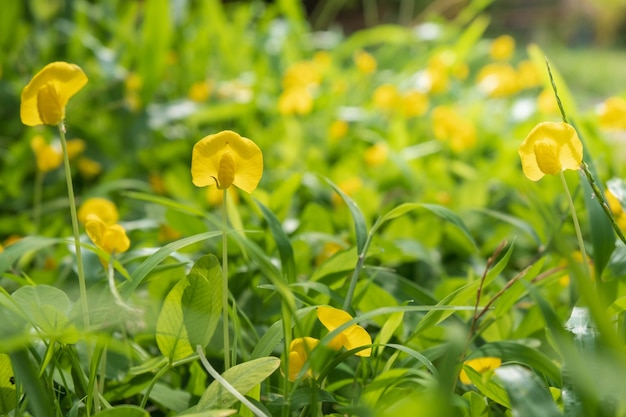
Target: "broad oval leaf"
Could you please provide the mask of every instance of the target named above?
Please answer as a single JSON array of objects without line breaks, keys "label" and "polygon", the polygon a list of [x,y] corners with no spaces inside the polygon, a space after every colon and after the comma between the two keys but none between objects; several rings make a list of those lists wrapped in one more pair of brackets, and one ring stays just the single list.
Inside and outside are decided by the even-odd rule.
[{"label": "broad oval leaf", "polygon": [[194,351],[192,347],[197,345],[206,346],[209,342],[218,324],[222,306],[221,295],[222,291],[221,276],[221,270],[217,258],[212,255],[207,255],[198,260],[187,277],[178,282],[167,295],[157,321],[156,330],[156,340],[161,353],[172,361],[182,359],[192,355]]},{"label": "broad oval leaf", "polygon": [[[280,366],[280,359],[273,357],[264,357],[239,364],[225,371],[221,376],[239,392],[244,394],[247,393],[258,384],[262,382],[272,374]],[[237,399],[218,382],[215,381],[210,384],[201,397],[198,403],[196,411],[201,411],[213,409],[222,409],[229,408],[237,402]]]}]

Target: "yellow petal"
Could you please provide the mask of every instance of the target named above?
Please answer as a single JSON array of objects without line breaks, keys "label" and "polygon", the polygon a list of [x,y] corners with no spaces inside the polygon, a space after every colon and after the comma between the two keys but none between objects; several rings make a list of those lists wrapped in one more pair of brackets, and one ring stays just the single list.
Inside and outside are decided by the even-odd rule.
[{"label": "yellow petal", "polygon": [[[485,372],[499,368],[502,362],[501,358],[491,357],[484,357],[466,361],[463,365],[468,366],[480,373],[485,373]],[[462,368],[460,375],[460,380],[465,384],[471,384],[471,381],[468,376],[466,372]]]},{"label": "yellow petal", "polygon": [[235,163],[230,151],[226,151],[222,156],[219,163],[217,183],[218,183],[218,189],[225,189],[229,187],[233,184],[235,173]]},{"label": "yellow petal", "polygon": [[289,362],[288,377],[290,381],[295,381],[297,378],[305,362],[305,358],[301,357],[298,353],[294,352],[289,352]]},{"label": "yellow petal", "polygon": [[[289,380],[294,381],[297,377],[307,359],[309,354],[318,344],[320,340],[310,337],[294,338],[290,344],[289,361]],[[305,376],[311,376],[312,373],[310,368],[305,374]]]},{"label": "yellow petal", "polygon": [[317,309],[317,316],[321,323],[331,332],[343,324],[349,321],[353,318],[350,314],[342,310],[327,306],[319,306]]},{"label": "yellow petal", "polygon": [[85,223],[85,229],[87,234],[90,239],[97,247],[102,248],[103,237],[106,231],[107,226],[97,215],[93,214],[88,214]]},{"label": "yellow petal", "polygon": [[35,126],[43,124],[56,125],[63,119],[67,102],[75,94],[86,84],[87,78],[81,68],[76,65],[63,62],[55,62],[47,65],[35,75],[28,85],[22,90],[21,99],[20,115],[23,123],[29,126]]},{"label": "yellow petal", "polygon": [[545,174],[556,174],[565,169],[577,170],[582,162],[582,144],[574,128],[569,124],[562,122],[544,122],[537,125],[528,135],[519,148],[519,153],[524,174],[532,181],[540,180]]},{"label": "yellow petal", "polygon": [[119,217],[118,211],[114,203],[104,198],[95,197],[87,200],[81,205],[78,211],[78,218],[81,223],[86,223],[87,218],[90,214],[95,215],[107,225],[115,224],[118,221]]},{"label": "yellow petal", "polygon": [[130,241],[126,234],[125,228],[118,224],[107,227],[102,238],[102,249],[109,253],[120,253],[124,252],[128,250],[130,246]]},{"label": "yellow petal", "polygon": [[263,164],[262,153],[259,147],[251,140],[243,137],[232,131],[223,131],[216,134],[207,136],[196,143],[193,149],[191,169],[193,183],[197,186],[206,186],[219,183],[220,173],[220,163],[222,170],[222,176],[226,175],[224,169],[231,166],[230,161],[222,160],[227,151],[232,159],[233,176],[232,184],[245,191],[251,193],[257,186],[261,178],[263,170]]},{"label": "yellow petal", "polygon": [[[344,343],[344,347],[348,350],[363,346],[372,344],[372,340],[370,335],[365,329],[357,325],[349,327],[344,333],[345,337]],[[357,356],[368,357],[371,355],[371,348],[367,348],[356,353]]]}]

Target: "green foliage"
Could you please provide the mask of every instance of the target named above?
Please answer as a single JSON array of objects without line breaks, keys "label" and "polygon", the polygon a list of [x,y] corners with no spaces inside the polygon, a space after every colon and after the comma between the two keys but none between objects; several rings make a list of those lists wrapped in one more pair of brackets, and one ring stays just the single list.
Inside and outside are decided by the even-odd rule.
[{"label": "green foliage", "polygon": [[[308,17],[303,1],[281,0],[274,2],[33,0],[7,3],[0,14],[0,201],[0,415],[117,416],[413,416],[503,417],[508,416],[624,416],[626,407],[624,336],[626,309],[626,247],[618,232],[626,230],[626,150],[623,143],[626,115],[625,92],[614,88],[612,99],[582,90],[571,74],[585,70],[586,83],[595,76],[581,57],[563,65],[566,51],[550,45],[515,45],[507,58],[494,52],[492,0],[470,0],[456,11],[440,9],[440,2],[392,2],[404,11],[399,23],[375,25],[351,32],[329,22],[350,2],[322,1]],[[67,139],[82,138],[69,165],[79,208],[93,196],[112,201],[132,246],[125,253],[109,253],[91,243],[82,224],[80,239],[87,291],[81,294],[63,169],[40,172],[32,140],[37,135],[59,153],[59,135],[53,127],[24,127],[20,122],[20,92],[39,69],[55,60],[76,63],[90,80],[65,106]],[[197,189],[191,181],[190,162],[195,141],[227,128],[256,142],[263,151],[263,178],[251,196],[237,189]],[[534,183],[523,176],[517,148],[535,124],[567,118],[584,143],[584,171],[563,173],[581,229],[581,249],[561,181],[549,175]],[[322,304],[343,309],[354,318],[332,330],[324,328],[315,312]],[[353,331],[358,323],[372,340],[354,348],[333,350],[333,338]],[[495,357],[503,364],[496,370],[473,369],[470,360]],[[371,23],[383,18],[371,1],[363,2],[364,20]],[[472,384],[459,380],[463,370]],[[299,337],[315,341],[297,345]]]}]

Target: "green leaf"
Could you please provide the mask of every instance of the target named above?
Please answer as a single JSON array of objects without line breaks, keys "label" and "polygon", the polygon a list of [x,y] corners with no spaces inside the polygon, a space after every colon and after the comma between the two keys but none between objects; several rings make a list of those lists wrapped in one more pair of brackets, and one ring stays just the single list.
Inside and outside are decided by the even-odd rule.
[{"label": "green leaf", "polygon": [[367,239],[367,225],[363,214],[355,202],[328,178],[323,178],[342,198],[348,207],[353,218],[355,229],[357,253],[361,254],[365,246]]},{"label": "green leaf", "polygon": [[561,414],[556,406],[548,389],[534,374],[524,367],[517,365],[508,365],[496,369],[496,374],[502,382],[509,396],[511,405],[512,414],[519,417],[534,417],[538,416],[547,417],[561,417]]},{"label": "green leaf", "polygon": [[43,285],[22,287],[15,291],[12,296],[16,303],[27,316],[33,325],[39,328],[47,337],[58,340],[63,343],[72,344],[77,342],[79,336],[78,331],[67,315],[71,309],[71,304],[67,295],[61,290],[51,286]]},{"label": "green leaf", "polygon": [[510,409],[509,399],[503,386],[496,379],[481,373],[480,373],[469,366],[465,365],[463,369],[471,381],[482,394],[494,401]]},{"label": "green leaf", "polygon": [[218,324],[222,306],[221,297],[221,271],[217,258],[213,255],[206,255],[198,260],[187,277],[184,278],[172,288],[165,300],[157,321],[156,330],[156,338],[157,344],[162,354],[169,358],[171,362],[185,358],[193,354],[193,346],[200,345],[204,347],[208,344]]},{"label": "green leaf", "polygon": [[294,253],[293,248],[289,239],[278,220],[271,210],[260,202],[255,200],[256,203],[260,208],[268,224],[277,246],[281,261],[283,272],[287,278],[287,282],[293,283],[296,278],[296,268],[294,258]]},{"label": "green leaf", "polygon": [[147,411],[139,407],[131,405],[124,405],[122,406],[118,406],[104,410],[93,415],[95,416],[102,417],[149,417],[150,415]]},{"label": "green leaf", "polygon": [[150,256],[145,260],[135,269],[131,275],[131,280],[122,284],[120,290],[120,294],[123,300],[128,299],[133,292],[151,271],[164,260],[176,251],[192,244],[208,239],[221,236],[222,231],[212,231],[198,234],[172,242],[164,246]]},{"label": "green leaf", "polygon": [[14,377],[13,370],[11,364],[10,357],[6,354],[0,354],[0,415],[9,415],[7,414],[17,406],[17,398]]},{"label": "green leaf", "polygon": [[[280,365],[280,359],[273,357],[265,357],[252,360],[235,366],[225,371],[221,376],[227,381],[240,393],[246,393],[269,377]],[[228,408],[234,405],[238,400],[215,380],[205,391],[199,401],[197,407],[197,411]]]}]

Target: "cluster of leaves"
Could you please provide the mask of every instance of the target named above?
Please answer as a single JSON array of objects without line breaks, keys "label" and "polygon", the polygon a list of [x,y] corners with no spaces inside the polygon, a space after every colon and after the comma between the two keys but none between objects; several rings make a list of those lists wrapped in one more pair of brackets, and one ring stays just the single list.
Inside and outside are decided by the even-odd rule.
[{"label": "cluster of leaves", "polygon": [[[355,415],[495,416],[624,415],[626,357],[623,353],[625,251],[586,181],[567,171],[589,250],[594,279],[577,257],[575,235],[560,182],[549,177],[536,184],[523,176],[518,156],[519,143],[538,122],[561,119],[540,47],[519,48],[511,37],[487,38],[487,1],[471,1],[452,21],[435,15],[415,27],[383,25],[344,36],[340,31],[312,32],[298,1],[236,3],[147,1],[52,1],[8,2],[0,15],[1,78],[0,233],[0,414],[90,416]],[[19,115],[20,91],[37,70],[56,59],[79,64],[88,76],[89,84],[66,105],[67,132],[82,144],[70,162],[80,205],[96,196],[114,202],[131,245],[113,258],[83,239],[87,286],[87,317],[79,301],[76,258],[66,238],[72,234],[65,183],[54,129],[22,127]],[[224,352],[222,309],[220,190],[194,188],[191,176],[191,148],[201,137],[229,128],[253,140],[263,150],[264,176],[252,196],[228,190],[229,327],[234,335],[232,349]],[[625,223],[626,178],[623,137],[626,106],[622,97],[602,98],[580,110],[554,67],[560,100],[584,142],[585,160],[600,189],[610,189],[610,211],[618,225]],[[344,310],[355,318],[326,330],[316,316],[326,304]],[[366,357],[361,346],[350,347],[349,332],[364,328],[374,340]],[[342,336],[351,350],[337,352],[329,347]],[[225,354],[235,366],[225,369]],[[289,368],[297,358],[302,369]]]}]

